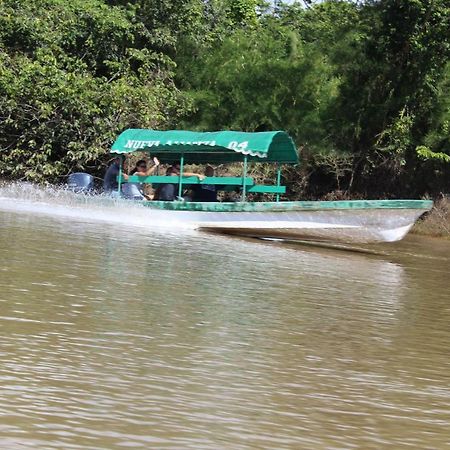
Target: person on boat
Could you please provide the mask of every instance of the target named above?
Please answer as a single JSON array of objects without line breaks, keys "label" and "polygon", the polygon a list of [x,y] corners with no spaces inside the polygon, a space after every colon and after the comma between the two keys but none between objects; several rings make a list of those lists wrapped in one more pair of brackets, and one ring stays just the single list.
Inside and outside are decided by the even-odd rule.
[{"label": "person on boat", "polygon": [[[200,174],[196,173],[183,171],[183,176],[190,177],[197,177],[201,180],[205,179],[205,175]],[[179,175],[181,170],[181,166],[179,162],[175,162],[168,168],[170,168],[175,171],[177,175]]]},{"label": "person on boat", "polygon": [[134,168],[130,171],[129,175],[134,175],[136,172],[145,171],[147,170],[147,162],[144,160],[142,159],[137,161]]},{"label": "person on boat", "polygon": [[155,157],[153,159],[153,165],[147,168],[147,164],[145,160],[141,160],[137,161],[135,168],[134,167],[130,173],[130,175],[141,176],[149,176],[153,175],[156,170],[159,166],[160,164],[159,160]]},{"label": "person on boat", "polygon": [[[193,187],[193,201],[200,202],[218,202],[217,196],[217,192],[221,187],[217,185],[211,184],[198,184]],[[215,173],[215,169],[212,166],[208,165],[205,168],[205,177],[214,177]]]},{"label": "person on boat", "polygon": [[[148,168],[147,163],[144,159],[138,160],[135,165],[135,167],[131,171],[129,175],[132,176],[148,176],[153,175],[159,165],[159,160],[155,157],[153,160],[153,165]],[[129,183],[136,186],[142,196],[149,200],[153,198],[152,196],[147,194],[144,190],[144,183]]]},{"label": "person on boat", "polygon": [[[155,192],[154,199],[162,201],[174,201],[177,196],[177,183],[164,183],[159,185]],[[178,176],[177,171],[171,165],[166,171],[166,176]]]},{"label": "person on boat", "polygon": [[[118,190],[118,183],[117,178],[120,172],[121,161],[121,157],[116,157],[111,164],[107,170],[104,177],[103,182],[103,188],[105,193],[111,193]],[[128,179],[128,175],[122,173],[123,178],[126,180]]]},{"label": "person on boat", "polygon": [[[168,201],[173,201],[177,199],[178,195],[178,184],[174,183],[165,183],[160,185],[157,189],[155,193],[155,200]],[[176,164],[168,167],[166,171],[166,176],[180,176],[180,171]],[[184,172],[182,176],[196,176],[201,180],[205,178],[205,176],[200,174],[188,172]]]}]

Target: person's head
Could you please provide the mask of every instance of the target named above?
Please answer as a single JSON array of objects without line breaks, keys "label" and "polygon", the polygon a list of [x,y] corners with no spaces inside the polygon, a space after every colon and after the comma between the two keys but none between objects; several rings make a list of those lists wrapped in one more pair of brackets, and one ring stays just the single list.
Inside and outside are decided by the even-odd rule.
[{"label": "person's head", "polygon": [[120,166],[121,164],[121,158],[120,156],[116,156],[112,161],[112,165]]},{"label": "person's head", "polygon": [[142,159],[143,160],[138,160],[136,163],[136,170],[139,171],[143,171],[147,170],[147,165],[146,161]]},{"label": "person's head", "polygon": [[208,177],[213,177],[215,173],[214,167],[210,166],[212,165],[207,165],[205,168],[204,174]]},{"label": "person's head", "polygon": [[180,171],[181,166],[179,162],[175,162],[173,163],[172,163],[171,167],[179,173]]},{"label": "person's head", "polygon": [[171,166],[167,168],[166,172],[166,176],[177,176],[179,173],[176,169],[175,167]]}]

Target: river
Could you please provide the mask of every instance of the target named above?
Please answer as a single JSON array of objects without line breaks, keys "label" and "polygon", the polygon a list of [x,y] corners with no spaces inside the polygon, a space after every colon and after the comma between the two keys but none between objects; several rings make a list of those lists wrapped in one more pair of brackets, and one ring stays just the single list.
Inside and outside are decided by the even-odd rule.
[{"label": "river", "polygon": [[18,185],[0,188],[0,242],[2,251],[0,274],[0,448],[5,449],[269,449],[442,449],[450,447],[450,241],[410,236],[398,243],[342,250],[212,235],[189,229],[152,224],[148,210],[118,205],[76,203],[69,194]]}]

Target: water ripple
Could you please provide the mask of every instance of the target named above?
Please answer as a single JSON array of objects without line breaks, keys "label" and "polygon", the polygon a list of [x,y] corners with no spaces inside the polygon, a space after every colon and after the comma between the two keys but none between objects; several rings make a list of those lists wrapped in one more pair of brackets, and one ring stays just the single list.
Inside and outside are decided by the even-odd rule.
[{"label": "water ripple", "polygon": [[[164,233],[133,229],[119,223],[75,222],[11,211],[1,213],[0,242],[4,255],[0,269],[0,447],[12,450],[34,448],[57,449],[181,448],[192,449],[446,448],[448,441],[450,386],[448,281],[444,268],[450,260],[428,258],[426,265],[395,247],[390,258],[248,241],[195,233]],[[416,243],[413,254],[422,252]]]}]

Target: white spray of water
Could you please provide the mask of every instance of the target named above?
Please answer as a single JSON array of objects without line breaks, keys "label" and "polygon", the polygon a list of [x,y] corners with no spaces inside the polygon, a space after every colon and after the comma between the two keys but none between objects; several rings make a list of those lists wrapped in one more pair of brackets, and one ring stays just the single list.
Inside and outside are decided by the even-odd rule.
[{"label": "white spray of water", "polygon": [[58,217],[63,217],[78,221],[97,222],[101,221],[117,224],[147,228],[176,229],[192,230],[196,226],[173,218],[169,220],[166,215],[162,215],[159,211],[150,209],[137,202],[101,195],[92,196],[73,193],[65,188],[52,186],[44,187],[34,185],[30,183],[21,183],[7,183],[0,185],[0,210],[48,215]]}]

